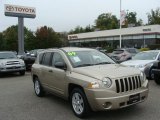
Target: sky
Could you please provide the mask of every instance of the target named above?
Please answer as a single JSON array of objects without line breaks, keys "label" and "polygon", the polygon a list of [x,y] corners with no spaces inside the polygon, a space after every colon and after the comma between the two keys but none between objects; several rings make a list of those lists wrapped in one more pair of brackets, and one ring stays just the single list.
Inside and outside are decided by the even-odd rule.
[{"label": "sky", "polygon": [[[18,18],[14,17],[6,17],[4,14],[4,4],[23,5],[21,6],[35,7],[36,9],[36,18],[34,19],[25,18],[24,21],[24,25],[29,29],[33,31],[37,31],[35,30],[40,27],[45,25],[49,27],[51,27],[57,32],[67,32],[73,29],[77,26],[80,26],[85,27],[88,25],[94,25],[96,19],[100,14],[105,13],[111,13],[119,18],[120,10],[120,0],[0,0],[0,32],[4,31],[7,27],[18,24]],[[147,13],[151,11],[151,9],[155,10],[156,8],[160,7],[160,0],[122,0],[122,10],[127,10],[131,12],[137,12],[137,17],[142,19],[146,24],[147,22]]]}]

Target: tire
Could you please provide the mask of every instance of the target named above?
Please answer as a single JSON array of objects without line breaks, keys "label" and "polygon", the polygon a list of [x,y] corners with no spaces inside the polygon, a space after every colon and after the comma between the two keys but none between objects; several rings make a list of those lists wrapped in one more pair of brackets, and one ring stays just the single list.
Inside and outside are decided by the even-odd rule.
[{"label": "tire", "polygon": [[25,75],[25,71],[20,71],[20,73],[19,71],[20,75]]},{"label": "tire", "polygon": [[154,74],[154,79],[156,83],[156,84],[160,85],[160,76],[156,74]]},{"label": "tire", "polygon": [[87,99],[85,94],[82,89],[78,88],[74,88],[71,93],[70,96],[70,103],[72,110],[77,117],[82,118],[87,117],[91,112],[91,110]]},{"label": "tire", "polygon": [[154,78],[154,74],[152,70],[154,69],[152,68],[150,68],[149,73],[149,80],[153,80]]},{"label": "tire", "polygon": [[39,80],[37,79],[39,78],[35,78],[34,83],[34,88],[35,94],[39,97],[43,97],[44,95],[44,91]]}]

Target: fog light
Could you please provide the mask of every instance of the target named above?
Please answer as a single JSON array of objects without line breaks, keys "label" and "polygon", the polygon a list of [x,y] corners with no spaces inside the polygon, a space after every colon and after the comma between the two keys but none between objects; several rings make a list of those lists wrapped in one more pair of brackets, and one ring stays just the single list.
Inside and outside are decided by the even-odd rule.
[{"label": "fog light", "polygon": [[108,102],[107,102],[103,104],[103,107],[106,109],[110,109],[112,105],[112,103]]}]

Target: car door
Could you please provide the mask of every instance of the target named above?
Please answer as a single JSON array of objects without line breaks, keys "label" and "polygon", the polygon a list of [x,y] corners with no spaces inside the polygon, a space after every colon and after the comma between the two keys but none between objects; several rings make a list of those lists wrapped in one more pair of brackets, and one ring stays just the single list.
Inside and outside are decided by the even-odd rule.
[{"label": "car door", "polygon": [[63,95],[64,93],[64,91],[66,83],[66,71],[64,69],[56,68],[55,65],[56,62],[63,62],[65,65],[65,62],[62,56],[59,52],[54,52],[51,60],[51,67],[49,69],[50,72],[47,77],[48,77],[49,80],[49,84],[50,90],[51,88],[53,92]]},{"label": "car door", "polygon": [[41,81],[41,85],[42,83],[44,87],[49,88],[49,81],[50,81],[48,76],[50,75],[50,68],[51,62],[52,52],[47,52],[45,53],[44,54],[42,60],[40,70],[41,68],[41,75],[40,79]]}]

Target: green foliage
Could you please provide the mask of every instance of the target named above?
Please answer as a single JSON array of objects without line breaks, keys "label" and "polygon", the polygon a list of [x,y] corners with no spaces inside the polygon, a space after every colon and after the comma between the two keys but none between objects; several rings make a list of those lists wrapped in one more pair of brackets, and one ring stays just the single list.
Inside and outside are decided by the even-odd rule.
[{"label": "green foliage", "polygon": [[118,20],[116,16],[111,14],[112,13],[104,13],[100,15],[99,15],[97,19],[95,20],[96,28],[101,29],[99,30],[104,30],[115,29],[119,28],[118,21]]},{"label": "green foliage", "polygon": [[3,33],[0,33],[0,50],[3,50],[4,48],[4,42],[3,37]]},{"label": "green foliage", "polygon": [[150,13],[148,13],[148,24],[151,25],[156,24],[160,24],[160,8],[158,8],[155,10],[152,9]]},{"label": "green foliage", "polygon": [[[24,29],[24,40],[25,50],[30,50],[40,48],[46,48],[61,47],[63,43],[64,45],[64,46],[68,43],[63,42],[66,41],[67,37],[67,35],[58,34],[51,28],[46,26],[42,26],[44,27],[41,27],[34,33],[26,28],[25,26]],[[0,50],[7,50],[18,51],[18,26],[16,25],[12,25],[14,26],[9,27],[2,33],[0,33]]]},{"label": "green foliage", "polygon": [[61,47],[62,43],[62,42],[59,37],[57,33],[51,28],[46,26],[44,26],[38,29],[37,30],[35,34],[36,34],[36,44],[37,42],[36,48],[50,48],[57,47]]},{"label": "green foliage", "polygon": [[94,27],[92,25],[92,27],[89,25],[84,28],[79,26],[78,26],[73,30],[70,31],[69,34],[73,34],[82,33],[90,32],[94,31]]},{"label": "green foliage", "polygon": [[16,25],[17,26],[14,25],[6,29],[3,33],[4,35],[4,39],[5,43],[4,44],[5,50],[10,50],[17,51],[18,47],[18,26]]},{"label": "green foliage", "polygon": [[138,26],[142,26],[143,22],[142,19],[137,20],[137,13],[135,12],[128,12],[126,16],[126,24],[122,27],[129,27],[129,25]]},{"label": "green foliage", "polygon": [[140,51],[146,51],[150,50],[150,48],[141,48]]},{"label": "green foliage", "polygon": [[105,49],[107,50],[107,53],[112,53],[114,49],[113,47],[107,47],[106,45]]}]

